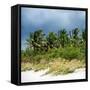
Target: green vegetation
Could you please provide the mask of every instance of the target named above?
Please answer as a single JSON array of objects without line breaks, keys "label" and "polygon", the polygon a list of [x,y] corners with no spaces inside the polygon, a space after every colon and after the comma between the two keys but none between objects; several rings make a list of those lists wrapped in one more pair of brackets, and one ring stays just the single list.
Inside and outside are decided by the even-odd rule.
[{"label": "green vegetation", "polygon": [[27,47],[26,49],[21,51],[21,59],[22,57],[21,69],[22,71],[31,70],[37,71],[49,68],[49,71],[45,74],[48,74],[49,73],[54,75],[65,74],[73,72],[75,69],[85,67],[85,52],[86,46],[85,48],[86,42],[85,30],[82,31],[82,32],[77,28],[74,29],[74,30],[67,32],[68,31],[64,29],[60,30],[57,33],[53,32],[49,32],[46,36],[43,31],[44,30],[36,30],[36,31],[31,33],[31,31],[26,41]]}]

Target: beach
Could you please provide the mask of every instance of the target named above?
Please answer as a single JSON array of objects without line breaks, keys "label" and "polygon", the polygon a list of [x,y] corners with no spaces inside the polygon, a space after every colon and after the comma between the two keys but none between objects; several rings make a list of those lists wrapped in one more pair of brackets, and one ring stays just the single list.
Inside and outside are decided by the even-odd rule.
[{"label": "beach", "polygon": [[48,70],[49,69],[43,70],[41,70],[36,72],[32,71],[34,70],[26,71],[21,72],[21,82],[34,82],[45,81],[49,81],[62,80],[68,80],[81,79],[85,79],[85,75],[86,77],[85,72],[85,68],[79,68],[81,69],[76,69],[73,73],[69,73],[64,75],[59,75],[55,76],[54,74],[54,76],[50,74],[45,75],[45,74]]}]

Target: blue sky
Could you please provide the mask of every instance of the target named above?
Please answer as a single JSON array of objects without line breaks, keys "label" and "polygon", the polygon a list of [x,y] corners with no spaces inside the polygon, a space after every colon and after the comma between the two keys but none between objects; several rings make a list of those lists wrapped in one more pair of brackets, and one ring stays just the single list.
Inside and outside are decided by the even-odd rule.
[{"label": "blue sky", "polygon": [[26,40],[29,34],[29,32],[33,32],[37,30],[38,29],[43,29],[43,31],[46,35],[49,32],[57,32],[59,30],[64,28],[68,30],[66,31],[69,31],[77,27],[81,29],[81,30],[84,29],[85,29],[85,11],[65,10],[50,9],[32,8],[22,7],[21,10],[21,49],[25,49],[26,45],[25,39]]}]

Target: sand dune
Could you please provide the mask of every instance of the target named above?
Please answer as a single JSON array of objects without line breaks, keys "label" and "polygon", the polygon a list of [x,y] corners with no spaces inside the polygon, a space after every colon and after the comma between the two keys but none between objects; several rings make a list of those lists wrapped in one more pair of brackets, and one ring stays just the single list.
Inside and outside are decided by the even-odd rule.
[{"label": "sand dune", "polygon": [[80,79],[85,79],[85,68],[81,68],[76,70],[75,71],[75,72],[64,75],[52,76],[51,74],[45,75],[44,76],[45,72],[49,69],[38,71],[39,72],[34,72],[33,70],[22,72],[21,73],[21,82],[31,82],[44,81],[48,81],[61,80],[67,80]]}]

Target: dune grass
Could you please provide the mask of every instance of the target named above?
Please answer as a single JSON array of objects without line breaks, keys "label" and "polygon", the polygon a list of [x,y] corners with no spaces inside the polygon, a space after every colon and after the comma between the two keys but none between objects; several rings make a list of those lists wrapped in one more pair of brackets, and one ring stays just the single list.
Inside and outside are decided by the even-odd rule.
[{"label": "dune grass", "polygon": [[71,60],[67,60],[59,58],[57,59],[55,59],[51,62],[43,64],[45,63],[33,64],[29,63],[31,62],[23,63],[21,64],[22,70],[23,71],[34,70],[36,72],[40,70],[44,70],[48,68],[50,69],[44,74],[48,74],[57,75],[71,73],[75,71],[75,69],[82,68],[86,67],[85,66],[84,60],[76,60],[76,59],[69,61]]},{"label": "dune grass", "polygon": [[75,69],[82,68],[86,67],[85,66],[83,59],[81,62],[81,60],[77,60],[75,59],[70,61],[68,60],[64,60],[66,59],[61,60],[59,57],[58,59],[52,62],[49,67],[50,67],[48,72],[45,74],[50,74],[55,75],[64,74],[71,73],[75,71]]}]

